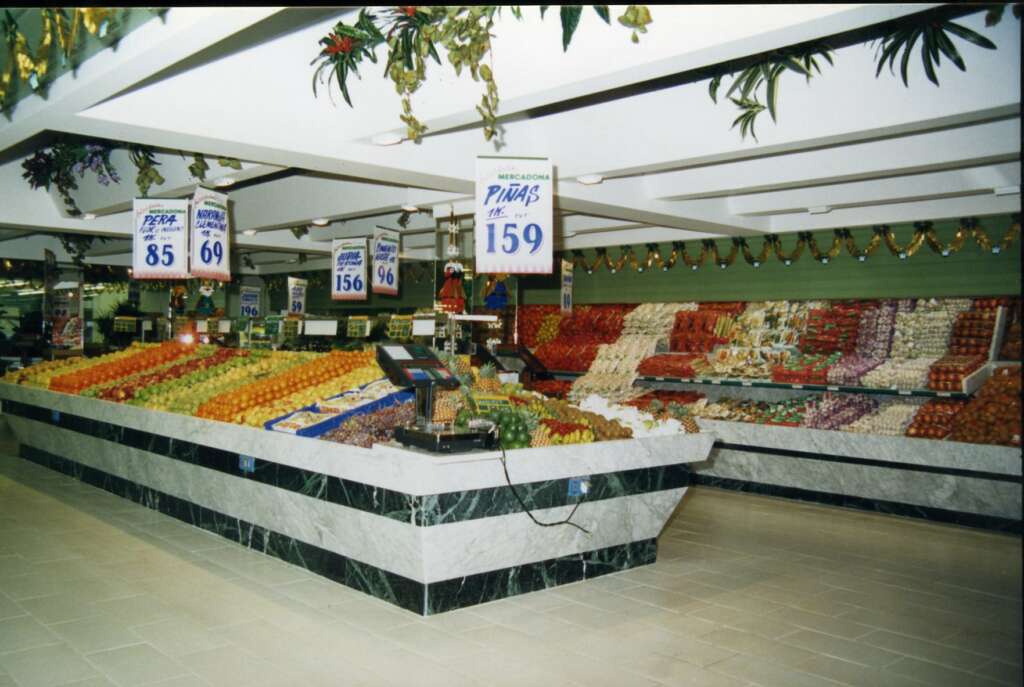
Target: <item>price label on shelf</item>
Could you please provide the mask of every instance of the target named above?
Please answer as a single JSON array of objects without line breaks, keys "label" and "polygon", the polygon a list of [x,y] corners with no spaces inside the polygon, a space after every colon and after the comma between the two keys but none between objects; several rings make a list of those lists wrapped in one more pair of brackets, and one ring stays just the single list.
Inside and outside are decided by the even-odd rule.
[{"label": "price label on shelf", "polygon": [[306,293],[308,284],[308,280],[291,277],[288,277],[288,292],[289,296],[288,313],[293,314],[304,315],[306,304]]},{"label": "price label on shelf", "polygon": [[191,274],[195,277],[212,279],[224,282],[231,280],[229,252],[228,198],[225,194],[198,187],[193,197],[191,213]]},{"label": "price label on shelf", "polygon": [[561,262],[561,313],[571,313],[573,304],[574,267],[572,262],[562,259]]},{"label": "price label on shelf", "polygon": [[803,389],[803,385],[801,384],[793,384],[790,386],[794,389]]},{"label": "price label on shelf", "polygon": [[553,269],[553,171],[551,161],[545,158],[478,157],[476,162],[475,267],[477,273],[552,274]]},{"label": "price label on shelf", "polygon": [[752,382],[747,381],[743,381],[742,383],[741,381],[741,386],[746,387],[752,387]]},{"label": "price label on shelf", "polygon": [[912,392],[908,390],[898,390],[898,395],[904,396],[908,396],[912,395]]},{"label": "price label on shelf", "polygon": [[367,299],[367,239],[337,239],[332,242],[332,281],[331,296],[332,300],[354,301]]},{"label": "price label on shelf", "polygon": [[940,397],[945,397],[947,398],[952,396],[951,392],[945,392],[939,391],[941,392],[937,392],[937,396]]},{"label": "price label on shelf", "polygon": [[261,290],[259,287],[247,286],[240,286],[240,315],[244,317],[249,317],[254,318],[260,316],[260,310]]},{"label": "price label on shelf", "polygon": [[719,385],[722,383],[721,380],[717,379],[714,379],[710,380],[710,383],[714,385]]},{"label": "price label on shelf", "polygon": [[832,392],[839,391],[839,387],[837,386],[828,386],[825,388],[829,391],[834,391]]},{"label": "price label on shelf", "polygon": [[188,235],[187,231],[189,208],[189,200],[145,199],[133,199],[133,215],[134,221],[132,275],[134,279],[183,279],[189,277],[188,264]]},{"label": "price label on shelf", "polygon": [[398,294],[399,282],[399,267],[400,233],[392,230],[377,228],[374,233],[372,271],[372,283],[371,288],[373,293],[394,296]]}]

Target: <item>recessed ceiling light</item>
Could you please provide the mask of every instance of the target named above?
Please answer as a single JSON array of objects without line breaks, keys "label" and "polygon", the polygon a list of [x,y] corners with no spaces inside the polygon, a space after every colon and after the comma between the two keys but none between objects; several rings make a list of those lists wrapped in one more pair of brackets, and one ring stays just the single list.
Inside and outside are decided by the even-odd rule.
[{"label": "recessed ceiling light", "polygon": [[330,220],[326,218],[318,218],[310,220],[312,224],[318,227],[322,227],[327,226],[330,222]]},{"label": "recessed ceiling light", "polygon": [[603,182],[603,176],[598,174],[585,174],[577,177],[577,181],[582,184],[587,185],[594,185],[599,184]]},{"label": "recessed ceiling light", "polygon": [[418,213],[419,209],[416,205],[406,204],[402,206],[402,210],[406,212],[413,213]]},{"label": "recessed ceiling light", "polygon": [[387,132],[375,135],[374,135],[371,140],[375,145],[382,146],[389,146],[401,143],[405,139],[400,135],[393,132]]},{"label": "recessed ceiling light", "polygon": [[236,183],[236,180],[232,177],[224,177],[217,179],[213,184],[218,187],[225,187],[230,186]]},{"label": "recessed ceiling light", "polygon": [[1021,194],[1020,186],[1007,186],[993,189],[994,195],[1006,195]]},{"label": "recessed ceiling light", "polygon": [[255,236],[257,233],[257,231],[253,229],[248,229],[250,230],[244,230],[242,233],[247,236]]},{"label": "recessed ceiling light", "polygon": [[93,213],[87,213],[83,214],[82,219],[87,220],[93,220],[97,218],[97,215]]},{"label": "recessed ceiling light", "polygon": [[828,206],[818,206],[806,209],[809,214],[828,214],[832,209]]}]

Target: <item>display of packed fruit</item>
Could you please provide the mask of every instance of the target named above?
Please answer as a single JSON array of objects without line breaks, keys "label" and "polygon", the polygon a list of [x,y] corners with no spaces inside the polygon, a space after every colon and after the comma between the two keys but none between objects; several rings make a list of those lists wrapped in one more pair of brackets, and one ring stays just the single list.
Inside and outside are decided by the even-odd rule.
[{"label": "display of packed fruit", "polygon": [[807,408],[804,418],[804,426],[815,429],[832,430],[838,430],[877,410],[879,402],[874,398],[865,394],[825,392],[821,397],[816,397],[807,403]]},{"label": "display of packed fruit", "polygon": [[691,379],[697,375],[694,367],[694,361],[705,361],[704,355],[700,354],[671,353],[652,356],[643,360],[637,370],[639,375],[644,376]]},{"label": "display of packed fruit", "polygon": [[554,380],[534,380],[523,385],[527,390],[534,391],[553,398],[565,399],[572,387],[572,381],[568,380]]},{"label": "display of packed fruit", "polygon": [[1021,366],[1004,366],[996,369],[991,377],[982,385],[977,394],[954,419],[951,440],[973,443],[996,444],[1021,447]]},{"label": "display of packed fruit", "polygon": [[959,313],[953,327],[951,339],[949,345],[949,352],[954,355],[976,355],[987,356],[990,348],[995,330],[996,318],[996,311],[989,309],[982,309]]},{"label": "display of packed fruit", "polygon": [[931,399],[921,406],[907,430],[906,436],[935,439],[944,439],[950,435],[955,419],[968,403],[962,399]]},{"label": "display of packed fruit", "polygon": [[837,352],[826,354],[816,354],[812,353],[798,354],[791,357],[784,364],[772,368],[772,381],[782,383],[811,384],[818,384],[823,385],[827,383],[829,370],[838,362],[841,354]]},{"label": "display of packed fruit", "polygon": [[729,398],[721,398],[715,401],[702,399],[691,405],[690,415],[700,418],[760,424],[796,427],[802,425],[807,406],[807,398],[800,398],[774,402]]},{"label": "display of packed fruit", "polygon": [[985,359],[982,355],[974,355],[946,355],[931,365],[928,375],[928,388],[936,390],[951,391],[962,389],[964,379],[984,365]]},{"label": "display of packed fruit", "polygon": [[857,302],[848,303],[836,302],[827,308],[815,309],[809,311],[805,329],[800,338],[800,349],[806,353],[828,354],[837,352],[850,353],[856,348],[861,315],[865,308],[864,304]]},{"label": "display of packed fruit", "polygon": [[369,448],[374,444],[387,442],[393,440],[395,428],[411,424],[415,419],[415,403],[406,402],[349,418],[336,428],[320,436],[323,440]]}]

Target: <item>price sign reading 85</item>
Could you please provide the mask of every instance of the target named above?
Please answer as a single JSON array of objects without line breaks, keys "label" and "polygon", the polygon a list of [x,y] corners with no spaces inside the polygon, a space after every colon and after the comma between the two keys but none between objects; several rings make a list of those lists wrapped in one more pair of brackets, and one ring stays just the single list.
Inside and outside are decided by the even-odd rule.
[{"label": "price sign reading 85", "polygon": [[189,276],[187,267],[188,255],[188,234],[186,229],[188,220],[188,200],[159,200],[135,199],[133,206],[134,223],[133,248],[133,277],[137,279],[154,279],[185,278]]},{"label": "price sign reading 85", "polygon": [[196,277],[227,281],[231,278],[229,260],[228,200],[227,195],[199,187],[193,196],[191,219],[191,274]]},{"label": "price sign reading 85", "polygon": [[552,165],[548,159],[526,158],[477,157],[475,239],[476,272],[480,273],[551,274],[553,267],[553,252]]}]

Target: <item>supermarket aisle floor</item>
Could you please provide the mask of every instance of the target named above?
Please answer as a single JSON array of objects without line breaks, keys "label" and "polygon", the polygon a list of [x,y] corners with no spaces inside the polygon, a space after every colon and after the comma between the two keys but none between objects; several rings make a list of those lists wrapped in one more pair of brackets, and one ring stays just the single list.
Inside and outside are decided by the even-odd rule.
[{"label": "supermarket aisle floor", "polygon": [[652,566],[427,619],[423,619],[14,457],[10,444],[0,446],[0,687],[133,687],[137,685],[233,687],[407,685],[544,687],[566,685],[622,687],[667,685],[797,687],[844,684],[859,687],[1021,685],[1021,539],[987,533],[702,488],[693,489],[660,540],[659,562]]}]

